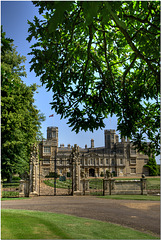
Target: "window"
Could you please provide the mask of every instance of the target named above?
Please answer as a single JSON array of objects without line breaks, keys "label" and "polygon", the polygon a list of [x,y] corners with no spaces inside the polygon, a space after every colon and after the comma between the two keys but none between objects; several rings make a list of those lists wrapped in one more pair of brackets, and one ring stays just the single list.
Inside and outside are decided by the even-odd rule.
[{"label": "window", "polygon": [[99,159],[97,159],[96,164],[99,165]]},{"label": "window", "polygon": [[49,166],[50,162],[50,159],[44,159],[43,161],[43,165],[46,164],[48,164]]},{"label": "window", "polygon": [[136,168],[131,168],[131,173],[136,173]]},{"label": "window", "polygon": [[51,147],[49,146],[44,146],[44,153],[51,153]]},{"label": "window", "polygon": [[93,159],[91,159],[90,162],[91,165],[93,165]]},{"label": "window", "polygon": [[106,139],[109,140],[110,140],[110,135],[106,135]]},{"label": "window", "polygon": [[136,164],[136,158],[131,158],[130,160],[130,164]]},{"label": "window", "polygon": [[123,159],[120,159],[120,164],[123,164]]},{"label": "window", "polygon": [[121,149],[117,149],[117,151],[115,151],[119,154],[122,154],[123,152],[123,150]]},{"label": "window", "polygon": [[116,164],[115,163],[114,159],[112,159],[112,165]]},{"label": "window", "polygon": [[85,165],[88,165],[88,162],[86,158],[85,161]]},{"label": "window", "polygon": [[144,164],[147,164],[148,163],[148,159],[144,159]]},{"label": "window", "polygon": [[62,159],[60,159],[59,163],[60,161],[60,165],[62,165]]},{"label": "window", "polygon": [[56,138],[56,132],[52,132],[52,137],[55,138]]},{"label": "window", "polygon": [[[67,163],[68,166],[70,164],[70,160],[68,158]],[[82,160],[81,159],[81,161],[82,161]]]},{"label": "window", "polygon": [[106,164],[109,164],[109,162],[107,158],[106,160]]},{"label": "window", "polygon": [[131,149],[131,154],[136,154],[136,150],[135,149]]},{"label": "window", "polygon": [[101,159],[101,165],[103,165],[103,159]]}]

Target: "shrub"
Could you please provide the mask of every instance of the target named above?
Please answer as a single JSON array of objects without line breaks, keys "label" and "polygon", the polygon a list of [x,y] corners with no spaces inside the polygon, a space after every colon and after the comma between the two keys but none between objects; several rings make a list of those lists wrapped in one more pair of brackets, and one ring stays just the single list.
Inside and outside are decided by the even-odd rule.
[{"label": "shrub", "polygon": [[2,191],[2,198],[8,198],[19,197],[19,192],[11,191]]},{"label": "shrub", "polygon": [[102,171],[100,175],[102,178],[104,175]]}]

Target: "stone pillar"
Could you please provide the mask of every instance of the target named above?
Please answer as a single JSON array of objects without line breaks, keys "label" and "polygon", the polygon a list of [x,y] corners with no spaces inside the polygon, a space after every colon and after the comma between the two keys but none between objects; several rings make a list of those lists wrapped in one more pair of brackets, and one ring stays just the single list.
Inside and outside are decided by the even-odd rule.
[{"label": "stone pillar", "polygon": [[109,180],[110,179],[107,178],[103,179],[103,196],[109,195]]},{"label": "stone pillar", "polygon": [[71,156],[72,160],[72,194],[75,195],[82,195],[82,193],[80,183],[80,163],[79,152],[79,148],[75,143],[74,148],[72,148],[72,152]]},{"label": "stone pillar", "polygon": [[90,194],[89,187],[89,179],[83,179],[83,195],[89,195]]},{"label": "stone pillar", "polygon": [[34,144],[31,150],[30,165],[30,181],[29,192],[29,196],[38,196],[38,179],[39,171],[38,167],[39,169],[38,158],[38,146],[37,146]]},{"label": "stone pillar", "polygon": [[140,180],[141,184],[141,195],[147,195],[147,178],[146,180],[144,174]]},{"label": "stone pillar", "polygon": [[29,179],[25,180],[20,180],[19,195],[19,197],[29,197]]},{"label": "stone pillar", "polygon": [[106,195],[112,195],[112,192],[115,188],[115,179],[113,179],[111,177],[103,179],[103,193],[104,197]]}]

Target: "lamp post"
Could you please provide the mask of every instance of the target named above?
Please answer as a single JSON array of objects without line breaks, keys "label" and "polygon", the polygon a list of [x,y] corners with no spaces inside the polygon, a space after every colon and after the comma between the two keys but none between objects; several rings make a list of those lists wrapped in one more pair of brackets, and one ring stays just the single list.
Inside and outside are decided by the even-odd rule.
[{"label": "lamp post", "polygon": [[57,151],[55,148],[55,157],[54,166],[55,170],[54,173],[55,171],[54,178],[54,196],[56,196],[56,185],[57,173],[56,164],[57,166],[56,161]]}]

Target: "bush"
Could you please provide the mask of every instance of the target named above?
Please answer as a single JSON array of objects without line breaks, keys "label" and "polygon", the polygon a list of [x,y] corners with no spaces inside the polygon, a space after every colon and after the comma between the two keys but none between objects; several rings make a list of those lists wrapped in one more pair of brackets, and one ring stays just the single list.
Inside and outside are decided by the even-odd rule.
[{"label": "bush", "polygon": [[160,176],[160,165],[156,165],[158,166],[158,176]]},{"label": "bush", "polygon": [[12,178],[12,182],[16,182],[21,180],[22,179],[18,176],[13,176]]},{"label": "bush", "polygon": [[19,197],[19,192],[11,191],[2,191],[2,198],[8,198]]},{"label": "bush", "polygon": [[157,176],[158,174],[158,166],[157,166],[155,158],[151,157],[153,158],[149,158],[149,160],[147,164],[144,166],[147,167],[149,168],[149,175],[152,176]]},{"label": "bush", "polygon": [[11,188],[18,187],[19,187],[19,182],[15,182],[17,183],[3,183],[3,188],[10,188],[13,187]]},{"label": "bush", "polygon": [[102,173],[101,171],[100,177],[104,177],[103,171]]},{"label": "bush", "polygon": [[64,176],[60,176],[59,179],[59,181],[66,181],[66,177]]}]

